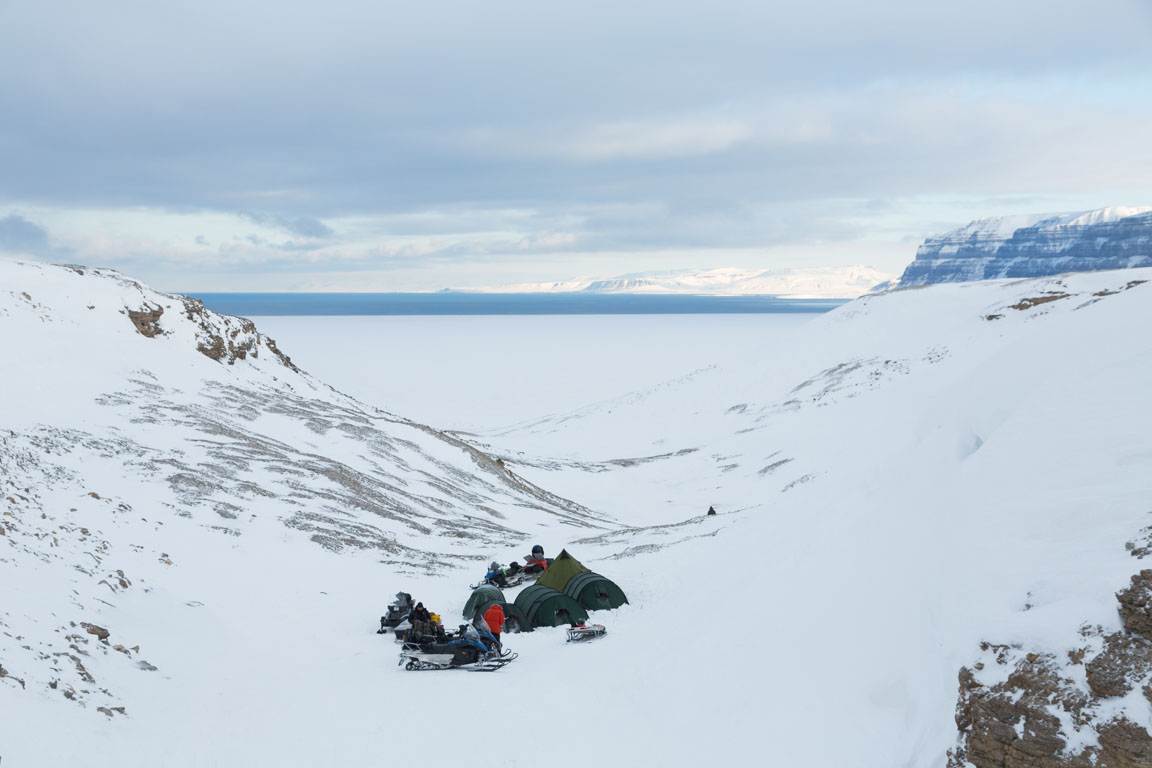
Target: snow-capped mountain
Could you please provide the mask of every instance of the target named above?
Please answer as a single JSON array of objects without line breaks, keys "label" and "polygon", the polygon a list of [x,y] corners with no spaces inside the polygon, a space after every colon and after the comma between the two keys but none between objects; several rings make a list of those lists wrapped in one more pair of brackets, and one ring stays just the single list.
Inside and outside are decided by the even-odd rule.
[{"label": "snow-capped mountain", "polygon": [[701,270],[635,273],[608,278],[580,278],[548,283],[525,283],[467,290],[474,292],[527,293],[572,292],[743,295],[775,295],[784,298],[855,298],[866,293],[875,286],[895,276],[865,266],[781,269],[756,271],[728,268]]},{"label": "snow-capped mountain", "polygon": [[978,219],[959,229],[926,239],[898,283],[905,286],[999,278],[1041,277],[1065,272],[1104,270],[1152,266],[1152,207],[1115,206],[1087,212],[1024,215]]},{"label": "snow-capped mountain", "polygon": [[[871,767],[1141,765],[1151,751],[1151,609],[1152,415],[1146,401],[1152,370],[1152,268],[941,286],[865,297],[818,318],[773,349],[742,349],[623,397],[485,435],[448,434],[344,397],[301,371],[252,325],[104,271],[0,261],[0,331],[7,374],[0,404],[0,752],[4,765],[169,766],[401,763],[475,752],[490,742],[494,714],[510,719],[517,733],[563,733],[578,745],[548,753],[552,766],[744,764]],[[505,638],[520,659],[495,675],[409,673],[396,666],[395,647],[372,632],[391,593],[406,588],[453,624],[484,562],[520,555],[530,541],[566,548],[625,588],[631,605],[596,619],[610,626],[606,640],[570,648],[554,630]],[[419,360],[390,360],[386,337],[362,351],[386,375],[414,377]],[[541,760],[516,746],[496,761],[525,766]]]}]

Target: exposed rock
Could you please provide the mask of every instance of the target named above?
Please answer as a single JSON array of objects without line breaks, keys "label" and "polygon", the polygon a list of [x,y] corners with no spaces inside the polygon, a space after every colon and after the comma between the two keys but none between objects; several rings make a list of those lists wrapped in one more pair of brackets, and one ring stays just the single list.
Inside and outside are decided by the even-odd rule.
[{"label": "exposed rock", "polygon": [[1117,594],[1117,598],[1120,604],[1119,611],[1126,630],[1139,635],[1152,641],[1152,570],[1146,569],[1133,576],[1131,585]]},{"label": "exposed rock", "polygon": [[1086,664],[1085,669],[1088,684],[1094,696],[1102,698],[1122,696],[1132,690],[1134,683],[1133,678],[1138,679],[1152,671],[1152,644],[1142,638],[1122,633],[1116,633],[1105,638],[1105,650]]},{"label": "exposed rock", "polygon": [[151,338],[161,334],[163,330],[159,324],[159,320],[165,310],[158,305],[147,309],[137,310],[127,310],[127,314],[138,332],[147,337]]},{"label": "exposed rock", "polygon": [[81,626],[86,630],[88,634],[96,635],[100,641],[106,641],[110,634],[108,630],[99,626],[85,622],[81,622]]},{"label": "exposed rock", "polygon": [[1152,765],[1152,738],[1145,729],[1122,718],[1105,726],[1100,729],[1100,740],[1101,748],[1100,757],[1096,764],[1100,768],[1146,768]]},{"label": "exposed rock", "polygon": [[[960,670],[956,722],[961,734],[958,746],[949,752],[949,768],[1107,768],[1152,768],[1152,737],[1145,728],[1127,717],[1132,710],[1117,709],[1117,703],[1137,687],[1152,704],[1152,645],[1146,633],[1152,630],[1152,569],[1133,576],[1131,586],[1117,594],[1126,631],[1105,635],[1100,627],[1084,627],[1080,633],[1085,644],[1062,655],[1026,652],[1021,648],[983,643],[981,647],[989,663],[979,662]],[[1083,679],[1077,670],[1082,665]]]},{"label": "exposed rock", "polygon": [[261,345],[267,349],[286,367],[294,371],[300,370],[279,350],[273,340],[259,333],[253,323],[248,319],[215,314],[206,309],[200,300],[187,297],[180,297],[183,302],[186,317],[198,326],[197,350],[211,359],[233,365],[236,361],[246,359],[249,355],[258,359]]},{"label": "exposed rock", "polygon": [[971,669],[962,668],[959,675],[960,695],[955,721],[964,735],[964,745],[951,755],[949,765],[958,768],[968,762],[980,768],[1011,768],[1088,765],[1088,763],[1060,762],[1058,757],[1068,745],[1061,731],[1061,718],[1052,713],[1054,707],[1076,722],[1088,700],[1074,688],[1072,681],[1061,677],[1053,656],[1028,654],[1018,659],[1006,680],[990,687],[980,683]]},{"label": "exposed rock", "polygon": [[1021,311],[1029,309],[1039,305],[1063,299],[1069,298],[1070,294],[1062,292],[1058,292],[1041,296],[1024,298],[1016,304],[1010,306],[1011,309]]}]

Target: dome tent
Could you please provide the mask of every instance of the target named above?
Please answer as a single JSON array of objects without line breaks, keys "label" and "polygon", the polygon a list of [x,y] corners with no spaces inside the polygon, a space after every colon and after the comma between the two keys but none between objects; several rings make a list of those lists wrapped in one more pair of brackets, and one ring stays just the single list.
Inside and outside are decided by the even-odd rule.
[{"label": "dome tent", "polygon": [[531,627],[552,626],[581,622],[588,618],[587,611],[574,599],[550,587],[537,584],[528,587],[518,594],[514,604],[527,618]]},{"label": "dome tent", "polygon": [[574,599],[590,611],[613,609],[628,602],[626,595],[614,582],[599,574],[591,571],[575,574],[564,587],[564,594]]},{"label": "dome tent", "polygon": [[492,605],[500,605],[505,615],[504,631],[509,633],[528,632],[533,631],[533,626],[522,610],[514,603],[498,601],[486,601],[478,606],[473,615],[472,620],[474,624],[478,618],[484,615]]},{"label": "dome tent", "polygon": [[549,566],[545,572],[537,579],[536,584],[549,587],[558,591],[563,591],[570,578],[577,574],[590,571],[564,549]]},{"label": "dome tent", "polygon": [[497,602],[502,604],[506,602],[503,594],[499,588],[490,584],[482,584],[475,589],[465,605],[462,614],[466,619],[472,619],[476,610],[481,604]]}]

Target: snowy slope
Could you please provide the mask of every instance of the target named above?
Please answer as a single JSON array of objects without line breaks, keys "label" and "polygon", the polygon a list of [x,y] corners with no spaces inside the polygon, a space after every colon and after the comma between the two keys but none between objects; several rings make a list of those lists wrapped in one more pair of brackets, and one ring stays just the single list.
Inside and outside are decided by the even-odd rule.
[{"label": "snowy slope", "polygon": [[775,295],[786,298],[855,298],[868,292],[872,287],[889,280],[895,276],[864,266],[781,269],[754,271],[728,268],[671,272],[645,272],[606,278],[575,278],[561,282],[517,284],[469,291],[516,293],[561,292],[693,294],[740,295]]},{"label": "snowy slope", "polygon": [[[517,734],[574,732],[575,747],[545,751],[552,765],[668,765],[941,766],[957,740],[958,672],[985,658],[982,641],[1006,645],[1012,653],[1059,656],[1085,645],[1083,624],[1119,631],[1114,595],[1140,567],[1144,547],[1124,548],[1152,522],[1152,413],[1145,405],[1152,372],[1150,269],[902,290],[861,299],[795,331],[787,348],[736,350],[635,394],[486,435],[443,435],[347,399],[289,368],[251,328],[252,354],[229,365],[197,351],[199,335],[230,338],[233,321],[204,314],[208,329],[186,317],[182,300],[149,292],[117,276],[1,262],[0,330],[18,382],[0,407],[6,502],[0,573],[23,588],[1,606],[0,754],[15,765],[302,765],[473,759],[503,721],[513,736],[493,760],[510,765],[538,765],[542,747],[517,745]],[[543,631],[507,639],[522,658],[495,675],[405,673],[394,666],[394,646],[373,634],[373,621],[392,592],[405,587],[453,622],[481,562],[520,555],[529,535],[555,553],[562,545],[625,588],[632,604],[605,617],[610,637],[587,647],[565,647],[561,633]],[[1152,718],[1138,695],[1095,704],[1098,720],[1068,720],[1066,742],[1083,746],[1118,712],[1145,729]],[[145,337],[123,313],[151,306],[165,335]],[[104,644],[82,621],[110,632]]]},{"label": "snowy slope", "polygon": [[[959,669],[984,658],[979,643],[1017,644],[1019,656],[1043,652],[1067,661],[1067,652],[1086,644],[1081,626],[1120,627],[1114,595],[1142,565],[1126,548],[1152,520],[1152,414],[1144,403],[1152,375],[1152,343],[1147,336],[1152,269],[951,286],[869,296],[813,322],[795,336],[790,352],[720,362],[646,391],[487,437],[485,447],[537,482],[635,522],[682,518],[715,504],[727,529],[704,541],[691,538],[710,524],[667,530],[665,557],[693,570],[724,562],[721,580],[687,588],[686,596],[719,616],[737,616],[760,661],[740,677],[772,694],[756,703],[770,758],[810,765],[941,765],[957,734],[953,718]],[[1118,710],[1144,729],[1152,724],[1146,702],[1139,696],[1125,704],[1103,702],[1110,715],[1079,731],[1068,725],[1066,742],[1087,744]],[[606,537],[646,556],[653,542],[629,532]],[[725,684],[698,680],[704,699],[723,695]],[[835,743],[818,743],[820,732],[834,732]]]},{"label": "snowy slope", "polygon": [[[165,654],[166,624],[207,603],[197,588],[218,584],[247,613],[258,594],[282,607],[288,593],[276,595],[281,568],[312,567],[308,582],[358,552],[365,567],[388,572],[426,572],[470,565],[485,547],[525,541],[545,520],[586,533],[617,524],[521,480],[489,458],[446,434],[357,403],[302,373],[247,321],[213,314],[191,299],[160,294],[113,272],[0,260],[0,336],[7,373],[0,405],[0,567],[5,585],[20,583],[0,605],[0,713],[38,702],[54,712],[63,707],[104,708],[100,718],[135,712],[156,694],[139,675],[197,661],[178,649]],[[225,613],[204,640],[209,646],[233,641],[241,616]],[[0,756],[20,755],[7,730]]]}]

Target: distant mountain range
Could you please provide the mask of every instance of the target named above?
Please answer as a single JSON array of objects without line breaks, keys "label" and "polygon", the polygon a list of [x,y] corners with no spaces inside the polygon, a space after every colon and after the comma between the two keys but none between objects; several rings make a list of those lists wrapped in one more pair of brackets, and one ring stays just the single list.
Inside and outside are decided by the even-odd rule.
[{"label": "distant mountain range", "polygon": [[557,282],[512,284],[503,286],[465,289],[469,292],[492,293],[542,293],[583,292],[603,294],[622,293],[740,295],[774,295],[786,298],[855,298],[866,293],[879,284],[892,279],[894,275],[865,266],[846,266],[765,270],[761,271],[726,268],[707,270],[668,271],[635,273],[606,278],[581,277]]},{"label": "distant mountain range", "polygon": [[1152,207],[1115,206],[1096,210],[1071,213],[1023,215],[978,219],[961,228],[926,239],[899,280],[901,287],[947,282],[960,282],[985,279],[1041,277],[1068,272],[1093,271],[1152,266]]}]

